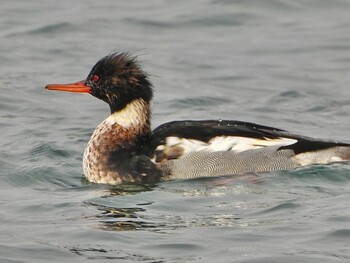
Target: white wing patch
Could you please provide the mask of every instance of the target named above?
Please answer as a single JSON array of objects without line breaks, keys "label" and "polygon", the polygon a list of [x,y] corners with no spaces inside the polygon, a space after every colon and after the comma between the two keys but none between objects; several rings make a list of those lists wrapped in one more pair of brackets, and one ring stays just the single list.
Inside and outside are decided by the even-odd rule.
[{"label": "white wing patch", "polygon": [[176,137],[167,137],[166,140],[166,146],[169,147],[179,146],[183,148],[187,152],[191,152],[196,151],[201,147],[205,147],[207,144],[204,142],[199,140],[182,138]]},{"label": "white wing patch", "polygon": [[166,140],[165,145],[159,145],[156,150],[161,151],[174,147],[178,147],[182,148],[184,154],[197,151],[207,151],[211,152],[220,151],[233,151],[238,153],[243,151],[271,146],[285,146],[293,144],[297,142],[297,139],[286,138],[280,137],[275,139],[271,139],[267,138],[261,139],[243,137],[235,136],[218,136],[213,138],[207,142],[204,142],[199,140],[183,138],[173,136],[171,137],[167,137]]}]

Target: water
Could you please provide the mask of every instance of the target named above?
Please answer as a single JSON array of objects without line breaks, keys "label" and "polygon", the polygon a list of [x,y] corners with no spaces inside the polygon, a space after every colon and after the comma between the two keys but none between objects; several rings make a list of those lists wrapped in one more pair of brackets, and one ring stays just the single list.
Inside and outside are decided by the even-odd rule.
[{"label": "water", "polygon": [[150,73],[156,90],[154,105],[153,127],[174,119],[237,119],[273,126],[310,136],[349,142],[350,83],[350,0],[303,0],[293,1],[273,0],[149,1],[19,1],[2,0],[0,12],[0,110],[1,144],[0,167],[0,262],[280,262],[350,262],[350,164],[315,166],[297,170],[184,181],[164,182],[151,188],[131,186],[117,187],[87,184],[82,178],[82,153],[93,129],[108,113],[108,106],[90,96],[48,92],[42,87],[51,82],[71,82],[83,79],[97,60],[113,50],[130,51],[138,55],[146,71]]}]

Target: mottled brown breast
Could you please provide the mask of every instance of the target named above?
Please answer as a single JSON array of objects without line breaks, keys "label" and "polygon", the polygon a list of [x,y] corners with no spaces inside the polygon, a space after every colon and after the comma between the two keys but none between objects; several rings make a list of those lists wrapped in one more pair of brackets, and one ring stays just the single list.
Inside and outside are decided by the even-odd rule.
[{"label": "mottled brown breast", "polygon": [[144,159],[139,160],[137,155],[139,151],[139,141],[143,136],[147,136],[149,132],[149,125],[125,128],[108,118],[95,128],[95,130],[88,144],[84,154],[83,163],[84,174],[89,181],[97,183],[118,184],[125,182],[136,182],[142,180],[142,173],[138,175],[136,170],[139,163],[134,162],[145,162]]}]

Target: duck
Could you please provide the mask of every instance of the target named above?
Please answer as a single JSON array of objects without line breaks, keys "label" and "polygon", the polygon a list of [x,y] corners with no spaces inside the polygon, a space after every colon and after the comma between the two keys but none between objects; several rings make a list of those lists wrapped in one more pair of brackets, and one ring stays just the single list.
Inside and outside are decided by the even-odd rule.
[{"label": "duck", "polygon": [[114,185],[126,183],[145,184],[168,180],[174,180],[204,177],[224,176],[248,173],[258,173],[279,170],[288,170],[311,165],[350,161],[350,144],[333,141],[326,141],[293,134],[285,130],[243,121],[227,120],[175,120],[161,125],[152,131],[151,126],[151,104],[153,97],[153,86],[148,75],[142,68],[136,56],[126,52],[112,52],[99,60],[92,68],[90,72],[84,80],[68,84],[49,84],[44,87],[48,90],[82,93],[87,93],[107,103],[110,109],[110,115],[98,125],[92,134],[83,155],[83,172],[87,180],[93,183]]}]

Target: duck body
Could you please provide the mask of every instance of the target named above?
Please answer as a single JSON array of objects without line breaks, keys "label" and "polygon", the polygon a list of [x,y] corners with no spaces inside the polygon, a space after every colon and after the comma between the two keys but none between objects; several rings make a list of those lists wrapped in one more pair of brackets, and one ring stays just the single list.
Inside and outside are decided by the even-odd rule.
[{"label": "duck body", "polygon": [[241,173],[291,169],[314,164],[325,164],[350,160],[350,144],[344,143],[318,140],[311,138],[291,134],[283,130],[246,122],[225,120],[183,121],[175,121],[164,124],[152,131],[150,122],[151,116],[151,109],[150,105],[153,94],[152,86],[147,77],[138,64],[135,58],[126,53],[112,53],[99,61],[92,69],[86,80],[70,84],[50,84],[45,87],[52,90],[89,93],[109,104],[112,113],[94,131],[84,153],[83,162],[83,169],[85,177],[90,181],[96,183],[114,184],[129,183],[152,183],[161,180],[187,179],[197,177],[231,175]]},{"label": "duck body", "polygon": [[[169,173],[162,174],[164,178],[173,179],[182,179],[206,176],[212,176],[229,175],[250,172],[262,172],[276,170],[287,170],[313,164],[324,164],[349,160],[350,156],[350,145],[345,143],[327,142],[290,134],[288,132],[270,127],[239,121],[221,121],[210,120],[206,121],[184,121],[165,124],[154,130],[154,145],[159,145],[154,152],[157,156],[157,149],[163,150],[160,155],[173,151],[179,153],[172,158],[166,157],[162,168]],[[167,136],[159,143],[160,135],[158,131],[164,129]],[[179,133],[175,131],[178,126],[182,126]],[[173,133],[167,130],[173,126]],[[188,130],[197,131],[191,135]]]}]

